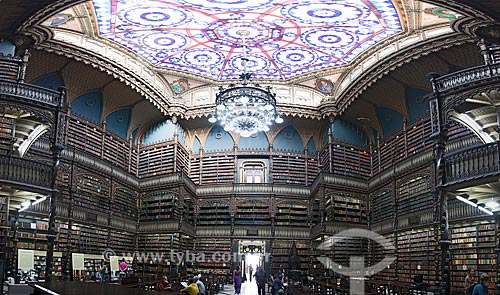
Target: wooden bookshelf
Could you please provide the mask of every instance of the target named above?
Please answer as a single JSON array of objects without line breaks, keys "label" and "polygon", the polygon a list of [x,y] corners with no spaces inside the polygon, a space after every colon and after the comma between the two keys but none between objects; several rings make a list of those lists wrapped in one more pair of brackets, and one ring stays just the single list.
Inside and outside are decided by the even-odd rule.
[{"label": "wooden bookshelf", "polygon": [[[370,260],[370,265],[375,265],[381,261],[386,257],[396,257],[397,253],[396,250],[392,250],[384,248],[381,244],[372,241],[368,241],[369,246],[371,255]],[[374,274],[372,277],[375,280],[383,281],[388,282],[392,282],[396,281],[395,262],[385,268],[381,271]],[[389,234],[381,235],[394,246],[394,235],[391,233]]]},{"label": "wooden bookshelf", "polygon": [[137,258],[137,273],[142,276],[154,275],[158,276],[171,274],[172,268],[177,264],[173,260],[173,253],[179,251],[179,234],[138,234],[138,250],[140,254]]},{"label": "wooden bookshelf", "polygon": [[451,263],[451,282],[452,290],[457,292],[464,290],[464,279],[468,268],[473,267],[478,273],[483,272],[491,274],[495,272],[496,259],[495,246],[495,239],[494,220],[486,220],[482,222],[453,224],[451,226],[451,231],[452,243],[450,249],[452,262]]},{"label": "wooden bookshelf", "polygon": [[270,226],[271,224],[270,216],[269,211],[269,207],[267,202],[258,200],[247,200],[239,203],[237,206],[234,223],[236,225],[261,226]]},{"label": "wooden bookshelf", "polygon": [[310,210],[308,214],[310,214],[310,220],[312,223],[313,224],[320,224],[321,220],[320,200],[317,197],[310,200],[310,206],[309,210]]},{"label": "wooden bookshelf", "polygon": [[178,218],[177,214],[175,209],[177,205],[177,195],[173,193],[167,192],[162,193],[157,193],[145,196],[141,201],[140,214],[140,221],[148,221],[167,220],[171,219]]},{"label": "wooden bookshelf", "polygon": [[393,195],[391,191],[386,189],[387,190],[382,190],[372,195],[370,205],[371,223],[374,224],[390,220],[393,220],[394,216]]},{"label": "wooden bookshelf", "polygon": [[372,174],[375,175],[395,165],[399,162],[404,160],[409,156],[423,152],[432,149],[433,143],[430,139],[431,131],[430,119],[426,117],[407,126],[406,129],[396,133],[382,140],[378,144],[372,152]]},{"label": "wooden bookshelf", "polygon": [[[31,219],[24,218],[20,218],[18,224],[16,235],[17,240],[18,238],[17,246],[18,248],[38,250],[47,250],[47,239],[46,237],[48,233],[48,223],[47,221]],[[56,238],[54,248],[57,249],[57,240]]]},{"label": "wooden bookshelf", "polygon": [[97,157],[101,157],[102,151],[102,141],[103,133],[101,127],[93,123],[82,118],[77,117],[73,115],[69,119],[68,129],[67,144],[89,153]]},{"label": "wooden bookshelf", "polygon": [[360,238],[348,237],[342,238],[338,233],[335,237],[332,248],[325,251],[324,255],[329,258],[334,262],[339,265],[343,267],[349,267],[351,263],[351,257],[357,256],[358,257],[364,257],[364,259],[368,259],[365,254],[368,253],[368,245],[369,239],[364,238]]},{"label": "wooden bookshelf", "polygon": [[128,256],[128,253],[133,253],[134,238],[136,233],[132,232],[120,231],[116,229],[110,230],[110,238],[108,242],[107,248],[112,249],[117,255]]},{"label": "wooden bookshelf", "polygon": [[175,142],[171,141],[168,141],[146,146],[142,146],[139,148],[138,173],[139,177],[146,177],[165,174],[172,173],[176,170],[174,166],[174,158]]},{"label": "wooden bookshelf", "polygon": [[109,131],[104,134],[103,151],[103,155],[102,159],[110,162],[126,171],[129,171],[128,167],[131,160],[132,152],[131,152],[134,148],[130,146],[129,142],[125,139]]},{"label": "wooden bookshelf", "polygon": [[[13,241],[9,241],[9,238],[11,234],[11,223],[9,219],[9,196],[3,195],[5,196],[0,196],[0,241],[2,246],[3,244],[3,247],[7,247]],[[6,253],[2,253],[1,258],[2,256],[5,260],[6,259],[8,254]]]},{"label": "wooden bookshelf", "polygon": [[[36,275],[36,280],[41,281],[45,281],[46,271],[46,251],[35,251],[34,260],[34,268]],[[57,278],[57,277],[62,278],[62,253],[58,252],[54,252],[53,257],[53,276]]]},{"label": "wooden bookshelf", "polygon": [[71,240],[69,237],[69,228],[67,223],[60,223],[58,229],[59,236],[58,239],[59,240],[58,247],[58,251],[60,251],[64,252],[68,251],[69,244],[71,243],[71,249],[69,249],[73,252],[79,252],[78,243],[79,245],[80,235],[80,228],[77,224],[72,226],[71,235]]},{"label": "wooden bookshelf", "polygon": [[306,185],[311,185],[314,181],[315,180],[319,173],[318,161],[316,155],[309,155],[307,159],[307,181]]},{"label": "wooden bookshelf", "polygon": [[225,202],[219,201],[214,200],[216,201],[211,201],[203,204],[199,206],[198,224],[199,226],[214,225],[231,225],[231,220],[229,203]]},{"label": "wooden bookshelf", "polygon": [[190,162],[189,153],[186,149],[185,147],[180,144],[177,144],[176,157],[176,171],[183,171],[187,174],[189,174],[190,168]]},{"label": "wooden bookshelf", "polygon": [[108,246],[108,228],[100,228],[80,225],[79,229],[80,231],[79,238],[77,246],[78,246],[79,252],[83,253],[98,254],[102,254]]},{"label": "wooden bookshelf", "polygon": [[323,275],[321,271],[324,266],[323,266],[321,262],[318,258],[319,257],[323,254],[324,256],[324,251],[320,250],[320,246],[322,242],[321,238],[318,238],[311,241],[310,242],[310,248],[309,255],[305,257],[300,257],[307,260],[309,265],[308,266],[309,270],[308,268],[307,274],[310,276],[315,277],[319,277]]},{"label": "wooden bookshelf", "polygon": [[276,205],[275,212],[275,226],[289,226],[294,228],[299,227],[309,228],[308,215],[308,209],[306,204],[299,202],[295,202],[289,201],[287,202],[281,202]]},{"label": "wooden bookshelf", "polygon": [[274,274],[278,273],[282,269],[287,270],[289,266],[288,261],[288,257],[290,249],[291,249],[292,241],[284,240],[275,240],[271,242],[271,254],[272,256],[270,268],[271,273]]},{"label": "wooden bookshelf", "polygon": [[272,174],[272,182],[278,184],[296,184],[305,185],[307,181],[306,176],[306,159],[304,154],[297,154],[286,152],[288,153],[273,153],[271,158],[272,164],[271,176]]},{"label": "wooden bookshelf", "polygon": [[326,212],[326,221],[345,222],[350,223],[367,224],[367,206],[366,201],[359,197],[347,194],[341,193],[331,193],[326,196],[325,206]]},{"label": "wooden bookshelf", "polygon": [[113,215],[134,220],[137,218],[137,213],[138,209],[137,204],[137,195],[133,190],[125,188],[117,188],[114,193],[112,208]]},{"label": "wooden bookshelf", "polygon": [[450,142],[458,139],[462,139],[468,137],[477,137],[473,132],[462,124],[458,122],[454,121],[450,121],[449,123],[448,134],[448,141]]},{"label": "wooden bookshelf", "polygon": [[69,119],[67,138],[67,144],[85,152],[109,162],[118,167],[135,175],[136,171],[137,155],[137,149],[126,139],[109,131],[105,131],[102,127],[92,122],[72,114]]},{"label": "wooden bookshelf", "polygon": [[401,232],[398,233],[398,277],[401,282],[412,283],[415,275],[423,275],[424,283],[431,284],[435,280],[434,261],[433,253],[435,245],[432,228],[421,228],[416,230]]},{"label": "wooden bookshelf", "polygon": [[195,264],[196,272],[206,274],[210,273],[219,274],[225,274],[230,272],[231,270],[233,254],[232,247],[230,239],[204,238],[195,242],[195,252],[200,261]]},{"label": "wooden bookshelf", "polygon": [[93,175],[89,174],[84,174],[79,178],[77,182],[76,193],[74,196],[74,204],[89,211],[95,211],[108,213],[110,211],[109,186],[106,182],[99,178]]},{"label": "wooden bookshelf", "polygon": [[451,230],[452,243],[450,249],[452,259],[451,266],[451,282],[452,290],[457,291],[461,291],[465,289],[464,280],[466,273],[468,267],[472,267],[477,268],[478,260],[478,256],[476,244],[477,242],[477,225],[465,224],[456,224]]},{"label": "wooden bookshelf", "polygon": [[478,259],[477,272],[484,272],[490,274],[494,273],[497,260],[497,256],[495,252],[496,245],[495,244],[495,225],[493,220],[483,223],[477,225],[477,243]]},{"label": "wooden bookshelf", "polygon": [[13,138],[14,119],[9,117],[4,116],[0,116],[0,150],[2,154],[7,154],[12,148],[12,144],[14,143]]},{"label": "wooden bookshelf", "polygon": [[232,183],[235,182],[235,159],[234,155],[230,154],[225,154],[215,153],[213,154],[204,154],[202,159],[201,182],[200,184]]},{"label": "wooden bookshelf", "polygon": [[332,144],[327,144],[320,152],[319,161],[319,165],[318,170],[321,172],[325,172],[330,173],[330,166],[332,165],[332,161],[330,151],[331,146],[332,148]]},{"label": "wooden bookshelf", "polygon": [[[102,263],[104,257],[102,255],[98,254],[92,254],[84,253],[84,280],[87,281],[96,281],[100,279],[96,276],[99,270]],[[119,255],[122,253],[118,254]]]},{"label": "wooden bookshelf", "polygon": [[424,151],[432,149],[433,145],[433,142],[430,138],[430,134],[432,133],[432,129],[431,122],[428,117],[427,117],[415,122],[407,127],[406,133],[407,139],[407,148],[406,148],[408,156],[420,153]]},{"label": "wooden bookshelf", "polygon": [[201,181],[201,163],[202,161],[200,156],[198,155],[193,155],[190,157],[190,161],[189,172],[190,178],[196,185],[200,185]]},{"label": "wooden bookshelf", "polygon": [[334,174],[352,177],[356,177],[366,179],[371,176],[371,161],[370,156],[366,149],[356,146],[352,145],[342,142],[334,142],[332,146],[332,150],[333,172]]},{"label": "wooden bookshelf", "polygon": [[431,183],[430,176],[425,174],[421,174],[410,178],[403,181],[398,185],[397,196],[397,208],[399,216],[412,213],[418,212],[424,209],[427,209],[433,206],[433,196],[430,190]]}]

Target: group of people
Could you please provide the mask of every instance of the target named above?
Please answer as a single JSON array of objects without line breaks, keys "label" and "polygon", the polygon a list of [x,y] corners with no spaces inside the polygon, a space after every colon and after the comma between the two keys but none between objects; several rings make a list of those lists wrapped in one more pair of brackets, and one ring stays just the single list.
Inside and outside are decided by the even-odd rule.
[{"label": "group of people", "polygon": [[[108,278],[108,274],[112,273],[108,270],[108,267],[104,260],[102,261],[97,273],[100,283],[104,283]],[[119,263],[118,268],[119,266],[119,278],[122,279],[125,277],[128,270],[128,265],[124,257]]]},{"label": "group of people", "polygon": [[466,275],[465,280],[465,294],[468,295],[487,295],[488,293],[488,289],[490,280],[490,276],[483,272],[479,278],[479,282],[476,281],[477,276],[476,272],[474,268],[469,268]]},{"label": "group of people", "polygon": [[[268,277],[267,273],[264,271],[263,266],[259,266],[258,270],[257,270],[253,276],[257,285],[258,295],[266,295],[266,290],[265,288]],[[285,294],[285,287],[283,283],[283,277],[281,273],[275,275],[272,279],[271,287],[274,294]],[[241,293],[241,286],[244,278],[242,275],[240,268],[234,269],[233,276],[235,294],[238,295]],[[250,283],[252,280],[253,268],[249,268]]]}]

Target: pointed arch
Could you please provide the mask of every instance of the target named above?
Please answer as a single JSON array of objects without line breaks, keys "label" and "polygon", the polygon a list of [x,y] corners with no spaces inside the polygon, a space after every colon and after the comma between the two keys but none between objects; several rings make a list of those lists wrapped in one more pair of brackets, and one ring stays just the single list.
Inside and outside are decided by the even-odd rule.
[{"label": "pointed arch", "polygon": [[31,84],[50,89],[56,90],[60,87],[66,86],[65,85],[64,81],[62,78],[58,73],[53,73],[49,75],[38,79]]},{"label": "pointed arch", "polygon": [[102,111],[102,105],[103,99],[101,91],[97,90],[82,94],[70,102],[71,112],[81,117],[100,125],[102,123],[100,122]]},{"label": "pointed arch", "polygon": [[261,131],[255,134],[250,137],[240,137],[238,144],[238,149],[241,150],[268,150],[269,148],[269,140],[266,134],[266,133]]},{"label": "pointed arch", "polygon": [[348,122],[338,119],[330,124],[330,128],[333,138],[338,141],[345,142],[353,144],[360,146],[366,146],[367,142],[366,136],[361,129],[354,125]]},{"label": "pointed arch", "polygon": [[105,120],[107,129],[124,138],[127,138],[128,129],[130,121],[131,113],[131,108],[124,108],[115,111],[106,116]]},{"label": "pointed arch", "polygon": [[194,142],[192,148],[192,153],[194,154],[198,154],[202,145],[201,146],[201,142],[197,136],[195,134],[194,138]]},{"label": "pointed arch", "polygon": [[149,127],[145,134],[144,134],[140,140],[140,144],[147,145],[151,144],[170,140],[174,140],[174,134],[177,130],[177,125],[172,122],[173,121],[169,119],[164,121],[158,122]]},{"label": "pointed arch", "polygon": [[3,42],[0,42],[0,54],[14,56],[15,54],[16,47],[12,42],[8,40],[4,40]]},{"label": "pointed arch", "polygon": [[288,125],[280,131],[274,140],[273,145],[273,149],[277,151],[285,151],[298,152],[300,153],[304,151],[304,145],[299,134],[296,129],[292,126]]},{"label": "pointed arch", "polygon": [[377,116],[382,128],[383,136],[385,138],[395,133],[403,128],[403,124],[404,116],[396,110],[388,108],[381,107],[377,107],[376,112]]},{"label": "pointed arch", "polygon": [[205,152],[226,151],[233,150],[234,146],[234,140],[232,136],[219,125],[213,126],[208,135],[205,143],[204,150]]},{"label": "pointed arch", "polygon": [[316,145],[314,141],[314,137],[313,139],[312,135],[308,141],[307,145],[307,149],[309,154],[316,154],[317,152]]},{"label": "pointed arch", "polygon": [[429,104],[427,101],[426,96],[431,92],[425,89],[410,87],[405,88],[405,95],[406,103],[408,110],[410,123],[417,121],[424,117],[429,116]]}]

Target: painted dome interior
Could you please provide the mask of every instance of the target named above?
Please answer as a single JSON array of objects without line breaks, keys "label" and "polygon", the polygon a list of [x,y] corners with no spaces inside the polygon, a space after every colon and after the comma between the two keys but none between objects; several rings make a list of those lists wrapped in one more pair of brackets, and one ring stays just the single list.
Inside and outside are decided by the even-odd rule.
[{"label": "painted dome interior", "polygon": [[126,1],[92,0],[100,36],[125,46],[158,67],[199,75],[217,80],[227,80],[236,79],[244,70],[242,59],[244,53],[248,59],[247,68],[256,78],[275,80],[294,78],[303,74],[348,64],[370,47],[402,31],[397,11],[391,1],[385,0],[358,1],[352,0],[341,1],[321,0],[296,1],[254,0],[214,0]]}]

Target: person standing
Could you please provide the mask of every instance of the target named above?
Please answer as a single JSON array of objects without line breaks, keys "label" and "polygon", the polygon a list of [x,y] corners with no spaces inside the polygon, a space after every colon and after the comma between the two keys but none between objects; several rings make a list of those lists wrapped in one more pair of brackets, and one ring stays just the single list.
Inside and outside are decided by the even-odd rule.
[{"label": "person standing", "polygon": [[235,294],[239,295],[241,291],[242,279],[241,272],[239,268],[237,268],[233,273],[233,278],[234,284]]},{"label": "person standing", "polygon": [[267,278],[267,275],[263,268],[263,266],[260,266],[256,272],[255,275],[255,280],[257,284],[258,292],[257,294],[260,295],[265,295],[265,286]]},{"label": "person standing", "polygon": [[471,289],[476,282],[476,279],[475,272],[474,268],[470,267],[469,267],[466,274],[464,288],[465,286],[465,292],[467,295],[467,291],[470,287]]},{"label": "person standing", "polygon": [[480,283],[476,284],[472,292],[472,295],[487,295],[488,293],[489,282],[490,278],[488,274],[484,273],[483,273],[480,278]]},{"label": "person standing", "polygon": [[106,281],[107,269],[106,265],[104,261],[102,261],[100,269],[99,268],[100,283],[104,283]]},{"label": "person standing", "polygon": [[128,265],[124,258],[122,258],[121,262],[119,264],[119,271],[120,279],[122,279],[126,276],[126,272],[128,268]]},{"label": "person standing", "polygon": [[253,269],[252,265],[250,264],[248,269],[249,271],[249,279],[250,283],[252,281],[252,277]]}]

